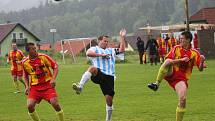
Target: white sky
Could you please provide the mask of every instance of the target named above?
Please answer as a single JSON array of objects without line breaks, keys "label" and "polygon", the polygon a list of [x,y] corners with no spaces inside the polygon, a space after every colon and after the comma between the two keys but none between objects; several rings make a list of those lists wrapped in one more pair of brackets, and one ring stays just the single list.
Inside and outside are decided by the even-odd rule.
[{"label": "white sky", "polygon": [[41,1],[45,2],[46,0],[0,0],[0,11],[3,11],[7,12],[11,11],[15,11],[23,9],[31,8],[32,7],[37,6],[41,3],[39,2]]}]

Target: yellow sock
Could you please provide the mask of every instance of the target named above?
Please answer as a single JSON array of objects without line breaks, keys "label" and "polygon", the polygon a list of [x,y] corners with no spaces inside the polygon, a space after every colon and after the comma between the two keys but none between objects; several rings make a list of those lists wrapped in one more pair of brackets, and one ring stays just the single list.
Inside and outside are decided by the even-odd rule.
[{"label": "yellow sock", "polygon": [[17,91],[21,91],[20,90],[18,81],[14,81],[14,86]]},{"label": "yellow sock", "polygon": [[184,114],[186,110],[185,108],[177,107],[176,110],[176,121],[182,121],[183,119]]},{"label": "yellow sock", "polygon": [[169,69],[169,67],[164,67],[162,64],[158,72],[158,74],[156,80],[157,81],[160,83],[167,74]]},{"label": "yellow sock", "polygon": [[34,113],[30,113],[28,112],[29,115],[33,121],[40,121],[39,117],[36,111],[32,112]]},{"label": "yellow sock", "polygon": [[61,111],[57,112],[56,111],[56,115],[58,116],[59,121],[64,121],[64,114],[62,109]]}]

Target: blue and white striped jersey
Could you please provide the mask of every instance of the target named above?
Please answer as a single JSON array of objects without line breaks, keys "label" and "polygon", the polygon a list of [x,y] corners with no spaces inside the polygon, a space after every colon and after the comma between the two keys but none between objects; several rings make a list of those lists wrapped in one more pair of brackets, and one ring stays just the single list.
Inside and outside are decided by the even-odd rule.
[{"label": "blue and white striped jersey", "polygon": [[88,48],[98,54],[108,54],[110,55],[109,58],[99,57],[89,57],[90,60],[93,66],[100,69],[102,73],[107,74],[105,75],[110,75],[115,77],[115,57],[118,53],[119,55],[119,49],[117,48],[109,48],[103,49],[98,46],[93,46],[95,47]]}]

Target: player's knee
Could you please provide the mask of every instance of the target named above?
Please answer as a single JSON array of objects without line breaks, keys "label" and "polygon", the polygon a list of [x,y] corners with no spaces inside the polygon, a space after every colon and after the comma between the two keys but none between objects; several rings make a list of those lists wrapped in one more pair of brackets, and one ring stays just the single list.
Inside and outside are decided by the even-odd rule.
[{"label": "player's knee", "polygon": [[93,66],[92,66],[88,68],[88,71],[94,74],[97,73],[97,68]]},{"label": "player's knee", "polygon": [[168,66],[172,65],[172,63],[171,59],[166,59],[163,64],[164,66]]},{"label": "player's knee", "polygon": [[31,103],[30,102],[27,106],[28,109],[30,113],[34,112],[35,105]]},{"label": "player's knee", "polygon": [[113,102],[113,97],[108,95],[106,97],[106,103],[108,106],[112,106]]}]

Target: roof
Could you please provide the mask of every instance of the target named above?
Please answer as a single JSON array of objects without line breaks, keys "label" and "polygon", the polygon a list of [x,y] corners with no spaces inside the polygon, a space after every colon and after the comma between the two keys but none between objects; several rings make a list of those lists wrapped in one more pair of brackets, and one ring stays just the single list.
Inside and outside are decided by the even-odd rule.
[{"label": "roof", "polygon": [[202,20],[206,20],[208,24],[215,24],[215,7],[211,7],[209,8],[204,8],[200,10],[194,14],[188,19],[191,21]]},{"label": "roof", "polygon": [[36,38],[36,41],[42,41],[38,38],[32,33],[28,30],[22,25],[19,23],[7,23],[5,24],[0,24],[0,43],[14,30],[17,26],[21,26],[25,31],[29,32],[32,36]]},{"label": "roof", "polygon": [[[78,54],[86,48],[87,48],[89,44],[90,44],[92,39],[88,38],[77,38],[75,39],[68,39],[64,40],[64,51],[67,50],[69,54],[72,54],[76,55]],[[61,42],[62,41],[56,41],[55,44],[55,50],[56,52],[60,52],[62,51]],[[50,43],[43,43],[45,44],[40,44],[40,50],[50,50]]]},{"label": "roof", "polygon": [[[190,28],[197,29],[199,29],[203,26],[207,28],[210,27],[215,27],[215,24],[189,24]],[[176,30],[185,29],[186,28],[186,24],[178,24],[174,25],[168,25],[168,29],[171,30]],[[152,26],[154,27],[150,26],[148,27],[143,27],[138,29],[143,30],[147,30],[148,29],[153,30],[157,30],[161,31],[164,27],[165,26]]]}]

